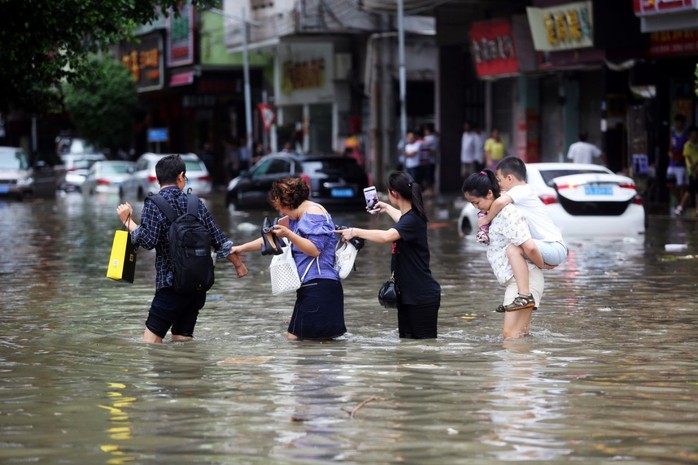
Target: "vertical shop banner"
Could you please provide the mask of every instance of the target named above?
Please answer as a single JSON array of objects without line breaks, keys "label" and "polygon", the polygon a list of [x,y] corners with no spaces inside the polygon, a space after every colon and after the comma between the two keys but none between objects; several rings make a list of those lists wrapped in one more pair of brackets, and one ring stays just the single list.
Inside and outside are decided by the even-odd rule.
[{"label": "vertical shop banner", "polygon": [[277,46],[276,57],[276,105],[305,104],[331,102],[334,97],[334,90],[332,76],[334,67],[333,62],[333,44],[309,43],[291,43]]},{"label": "vertical shop banner", "polygon": [[173,67],[193,64],[194,60],[194,9],[190,1],[185,1],[180,4],[179,15],[171,14],[166,19],[167,42],[167,67]]},{"label": "vertical shop banner", "polygon": [[534,48],[538,51],[555,51],[593,47],[593,30],[592,1],[570,3],[548,8],[542,8],[526,7],[527,14],[531,31],[533,36]]},{"label": "vertical shop banner", "polygon": [[479,77],[483,78],[517,74],[519,70],[517,55],[511,23],[508,19],[474,23],[469,30],[470,45],[476,71]]}]

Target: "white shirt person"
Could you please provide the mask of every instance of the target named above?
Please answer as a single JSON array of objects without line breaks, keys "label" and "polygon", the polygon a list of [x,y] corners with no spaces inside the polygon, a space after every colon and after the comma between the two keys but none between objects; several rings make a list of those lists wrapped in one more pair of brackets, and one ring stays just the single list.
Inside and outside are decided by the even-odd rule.
[{"label": "white shirt person", "polygon": [[597,147],[587,141],[589,135],[585,132],[579,133],[579,141],[570,145],[567,156],[573,163],[591,164],[595,158],[600,158],[603,152]]}]

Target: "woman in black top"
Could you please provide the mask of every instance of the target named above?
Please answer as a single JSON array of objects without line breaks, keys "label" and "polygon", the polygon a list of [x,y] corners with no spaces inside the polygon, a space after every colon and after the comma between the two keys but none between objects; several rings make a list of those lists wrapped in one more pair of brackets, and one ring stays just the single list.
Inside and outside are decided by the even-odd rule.
[{"label": "woman in black top", "polygon": [[400,299],[397,307],[399,336],[403,338],[424,339],[437,337],[437,319],[441,293],[440,285],[433,277],[429,268],[430,256],[427,238],[427,219],[423,205],[420,186],[406,172],[396,172],[390,175],[388,182],[388,194],[391,205],[379,201],[375,208],[379,208],[381,213],[386,213],[397,223],[389,230],[369,230],[357,228],[351,228],[334,231],[340,234],[345,242],[355,237],[378,243],[392,242],[392,252],[391,269],[400,292]]}]

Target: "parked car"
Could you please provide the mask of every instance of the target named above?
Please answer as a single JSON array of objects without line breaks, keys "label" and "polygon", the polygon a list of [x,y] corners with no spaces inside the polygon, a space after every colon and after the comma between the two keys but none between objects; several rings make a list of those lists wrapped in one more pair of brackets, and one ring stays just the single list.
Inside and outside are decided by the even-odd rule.
[{"label": "parked car", "polygon": [[91,195],[98,193],[110,193],[117,194],[122,183],[133,171],[135,163],[127,161],[117,160],[96,161],[91,167],[82,186],[82,192]]},{"label": "parked car", "polygon": [[[616,174],[601,165],[564,163],[528,163],[527,168],[527,182],[535,189],[555,224],[561,229],[563,236],[625,236],[641,234],[645,232],[645,211],[632,178]],[[459,232],[463,235],[475,234],[477,230],[477,210],[469,203],[462,209],[458,222]]]},{"label": "parked car", "polygon": [[69,153],[61,156],[62,162],[65,168],[65,178],[60,187],[63,190],[68,192],[75,191],[80,192],[90,169],[95,162],[107,160],[103,153]]},{"label": "parked car", "polygon": [[0,196],[12,196],[21,200],[26,196],[34,194],[34,174],[27,155],[21,148],[2,146],[0,149]]},{"label": "parked car", "polygon": [[[143,200],[149,193],[157,193],[160,189],[155,170],[156,163],[168,154],[143,153],[136,162],[131,175],[122,181],[119,193],[122,198]],[[204,163],[195,153],[180,154],[186,166],[186,174],[188,181],[184,191],[191,189],[192,194],[202,197],[206,197],[210,195],[212,188],[212,179]]]},{"label": "parked car", "polygon": [[288,176],[299,177],[305,180],[310,188],[310,198],[330,208],[363,209],[365,205],[363,190],[368,184],[367,174],[353,158],[334,155],[300,155],[293,153],[277,153],[264,156],[248,171],[244,171],[229,183],[226,198],[226,205],[239,209],[269,208],[268,193],[274,181]]}]

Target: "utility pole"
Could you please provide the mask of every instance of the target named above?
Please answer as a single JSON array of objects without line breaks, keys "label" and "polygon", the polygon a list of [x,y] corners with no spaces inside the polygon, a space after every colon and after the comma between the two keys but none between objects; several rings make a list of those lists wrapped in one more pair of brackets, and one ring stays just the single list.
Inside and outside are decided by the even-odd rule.
[{"label": "utility pole", "polygon": [[403,0],[397,0],[398,8],[398,16],[397,20],[398,26],[398,42],[399,76],[400,119],[400,127],[401,131],[400,136],[404,137],[407,129],[406,114],[406,78],[405,55],[405,42],[404,19],[404,15]]},{"label": "utility pole", "polygon": [[222,16],[226,19],[228,19],[240,22],[242,27],[243,57],[243,69],[244,87],[245,109],[246,131],[246,147],[251,157],[252,147],[252,127],[251,104],[251,96],[249,72],[249,59],[248,30],[250,25],[259,26],[259,22],[247,19],[245,7],[241,8],[241,16],[239,17],[225,13],[224,11],[216,8],[211,8],[209,11]]}]

